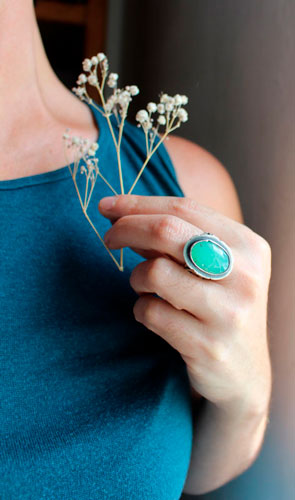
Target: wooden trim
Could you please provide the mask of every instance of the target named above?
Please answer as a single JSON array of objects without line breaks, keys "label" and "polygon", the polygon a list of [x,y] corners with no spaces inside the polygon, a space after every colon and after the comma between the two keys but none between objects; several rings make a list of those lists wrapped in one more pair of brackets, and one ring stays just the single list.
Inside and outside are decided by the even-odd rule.
[{"label": "wooden trim", "polygon": [[106,33],[107,13],[107,0],[88,0],[87,9],[87,22],[86,20],[87,28],[85,34],[85,57],[91,57],[101,51],[105,51],[105,37]]},{"label": "wooden trim", "polygon": [[37,19],[39,20],[61,22],[72,24],[85,25],[87,21],[88,15],[88,5],[73,5],[62,3],[58,1],[53,1],[43,0],[36,3],[35,10]]}]

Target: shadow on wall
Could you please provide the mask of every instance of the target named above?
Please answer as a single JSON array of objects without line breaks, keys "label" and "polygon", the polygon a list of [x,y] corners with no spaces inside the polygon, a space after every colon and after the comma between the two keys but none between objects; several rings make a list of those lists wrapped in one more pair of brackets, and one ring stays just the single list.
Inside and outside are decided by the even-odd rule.
[{"label": "shadow on wall", "polygon": [[[161,0],[127,0],[120,2],[120,10],[116,0],[110,0],[109,38],[107,51],[111,64],[116,61],[117,67],[111,67],[120,74],[120,85],[136,83],[142,91],[136,99],[135,110],[157,97],[161,90],[171,93],[179,92],[189,96],[189,122],[180,129],[180,134],[200,144],[217,156],[228,169],[238,189],[247,225],[270,242],[273,254],[273,267],[269,305],[269,329],[274,378],[271,416],[263,448],[254,465],[241,476],[219,490],[196,498],[215,500],[288,500],[295,497],[295,399],[294,395],[295,357],[294,335],[295,267],[291,265],[295,251],[294,224],[295,108],[295,76],[294,72],[295,48],[295,2],[291,0],[239,0],[212,0],[205,2],[198,0]],[[183,500],[195,498],[184,494]]]}]

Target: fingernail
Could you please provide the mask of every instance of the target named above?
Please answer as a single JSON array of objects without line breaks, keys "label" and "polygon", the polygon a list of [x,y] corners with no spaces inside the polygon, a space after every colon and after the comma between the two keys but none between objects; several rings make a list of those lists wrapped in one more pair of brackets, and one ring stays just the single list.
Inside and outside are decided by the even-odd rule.
[{"label": "fingernail", "polygon": [[116,197],[114,196],[110,196],[112,197],[106,197],[101,200],[99,204],[102,209],[105,210],[110,210],[114,205],[116,201]]},{"label": "fingernail", "polygon": [[105,243],[107,244],[105,245],[109,245],[110,243],[110,238],[109,234],[110,230],[108,230],[105,234],[103,238]]}]

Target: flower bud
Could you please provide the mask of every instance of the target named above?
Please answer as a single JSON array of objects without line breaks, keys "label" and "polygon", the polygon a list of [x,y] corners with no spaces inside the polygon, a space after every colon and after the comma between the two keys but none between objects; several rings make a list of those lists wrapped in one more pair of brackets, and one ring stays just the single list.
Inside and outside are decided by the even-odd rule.
[{"label": "flower bud", "polygon": [[167,102],[165,105],[165,107],[166,111],[170,112],[172,111],[174,106],[173,105],[171,102]]},{"label": "flower bud", "polygon": [[76,83],[79,85],[87,82],[87,78],[85,74],[83,73],[81,74],[80,74]]},{"label": "flower bud", "polygon": [[95,86],[98,82],[97,77],[95,75],[91,74],[88,78],[88,81],[90,85]]},{"label": "flower bud", "polygon": [[152,102],[149,102],[147,106],[147,110],[151,113],[153,113],[157,111],[157,107],[156,103]]},{"label": "flower bud", "polygon": [[182,108],[180,108],[177,113],[177,116],[181,122],[186,122],[188,119],[188,114],[186,110]]},{"label": "flower bud", "polygon": [[106,57],[104,53],[101,52],[97,54],[97,56],[98,62],[102,62]]},{"label": "flower bud", "polygon": [[166,123],[166,118],[162,115],[160,115],[157,120],[157,121],[159,124],[160,125],[165,125]]},{"label": "flower bud", "polygon": [[161,103],[157,105],[157,110],[159,114],[164,114],[165,112],[165,108],[164,104]]},{"label": "flower bud", "polygon": [[149,116],[148,115],[147,111],[145,110],[141,110],[137,112],[136,117],[136,121],[140,122],[138,123],[144,123],[142,122],[148,121]]},{"label": "flower bud", "polygon": [[85,71],[90,71],[92,66],[92,63],[90,59],[86,58],[87,59],[84,59],[82,64],[84,72]]},{"label": "flower bud", "polygon": [[139,94],[139,88],[135,85],[131,85],[130,87],[130,91],[129,89],[131,95],[134,96],[138,94]]},{"label": "flower bud", "polygon": [[182,96],[180,94],[176,94],[174,97],[174,100],[176,105],[179,105],[183,104],[182,100]]},{"label": "flower bud", "polygon": [[169,98],[168,94],[164,93],[164,95],[163,93],[160,99],[160,102],[163,103],[164,103],[168,102]]}]

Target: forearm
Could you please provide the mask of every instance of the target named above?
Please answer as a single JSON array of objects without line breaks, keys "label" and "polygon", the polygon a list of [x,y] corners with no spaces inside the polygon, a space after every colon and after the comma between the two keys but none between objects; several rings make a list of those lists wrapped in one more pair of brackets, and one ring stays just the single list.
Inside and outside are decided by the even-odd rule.
[{"label": "forearm", "polygon": [[216,489],[232,479],[248,468],[255,459],[260,449],[268,419],[268,411],[246,412],[239,415],[231,416],[226,412],[206,401],[194,418],[194,436],[190,467],[184,489],[185,493],[198,495]]}]

